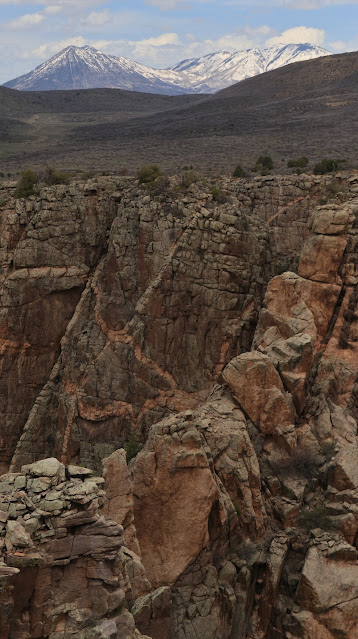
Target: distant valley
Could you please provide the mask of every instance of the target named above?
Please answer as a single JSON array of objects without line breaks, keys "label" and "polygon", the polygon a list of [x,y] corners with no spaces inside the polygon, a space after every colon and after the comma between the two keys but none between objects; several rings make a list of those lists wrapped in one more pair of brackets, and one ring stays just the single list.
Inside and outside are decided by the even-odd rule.
[{"label": "distant valley", "polygon": [[184,165],[192,165],[199,171],[232,171],[239,162],[249,172],[259,155],[268,154],[273,157],[276,172],[287,172],[287,160],[307,155],[311,166],[324,157],[346,160],[345,167],[356,167],[358,155],[358,145],[355,134],[357,117],[358,81],[358,52],[317,58],[289,65],[246,79],[212,95],[195,94],[171,96],[114,89],[91,89],[79,91],[21,91],[0,87],[0,169],[4,172],[48,164],[66,169],[83,168],[87,170],[115,171],[124,166],[132,173],[142,164],[156,162],[165,170],[174,172]]}]

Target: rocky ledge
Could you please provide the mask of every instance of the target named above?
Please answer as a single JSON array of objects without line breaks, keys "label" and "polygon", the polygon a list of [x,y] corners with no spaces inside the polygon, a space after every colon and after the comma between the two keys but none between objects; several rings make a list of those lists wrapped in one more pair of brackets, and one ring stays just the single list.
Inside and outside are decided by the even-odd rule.
[{"label": "rocky ledge", "polygon": [[0,477],[0,639],[35,637],[99,639],[126,637],[136,639],[143,636],[135,629],[134,619],[128,610],[127,596],[131,588],[128,567],[135,565],[135,556],[124,546],[123,527],[100,513],[104,502],[103,478],[94,476],[91,470],[76,466],[65,466],[53,457],[22,467],[21,473],[9,473]]}]

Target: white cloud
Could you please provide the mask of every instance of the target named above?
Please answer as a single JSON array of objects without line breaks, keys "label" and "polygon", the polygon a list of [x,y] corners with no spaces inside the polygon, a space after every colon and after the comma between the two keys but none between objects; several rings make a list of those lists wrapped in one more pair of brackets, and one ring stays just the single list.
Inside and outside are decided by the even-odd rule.
[{"label": "white cloud", "polygon": [[87,43],[85,39],[81,36],[76,36],[78,37],[73,37],[60,41],[48,43],[41,45],[37,48],[28,53],[28,57],[34,56],[40,59],[46,59],[51,57],[65,48],[72,45],[77,46],[83,46]]},{"label": "white cloud", "polygon": [[86,26],[95,27],[102,26],[112,21],[113,15],[107,8],[102,11],[94,11],[89,14],[80,22]]},{"label": "white cloud", "polygon": [[183,7],[183,6],[185,2],[189,2],[191,0],[145,0],[145,4],[157,7],[161,9],[162,10],[170,10],[178,8]]},{"label": "white cloud", "polygon": [[45,20],[45,15],[38,13],[34,13],[32,14],[26,14],[19,17],[8,22],[7,21],[6,27],[11,30],[26,29],[31,28],[38,25]]},{"label": "white cloud", "polygon": [[57,4],[50,4],[52,5],[48,5],[44,10],[44,12],[48,15],[57,15],[61,13],[62,12],[62,8],[61,5]]},{"label": "white cloud", "polygon": [[183,45],[176,33],[164,33],[159,36],[141,40],[128,42],[129,55],[135,59],[143,62],[148,65],[153,65],[168,66],[166,64],[168,57],[177,57],[182,49]]},{"label": "white cloud", "polygon": [[298,27],[294,27],[286,30],[281,33],[266,40],[266,46],[271,46],[277,44],[288,44],[309,43],[320,46],[324,45],[325,37],[325,31],[322,29],[313,28],[313,27],[300,26]]},{"label": "white cloud", "polygon": [[327,7],[350,5],[358,4],[358,0],[277,0],[274,4],[296,10],[314,10],[321,9]]},{"label": "white cloud", "polygon": [[160,47],[180,43],[178,34],[174,33],[166,33],[159,36],[141,40],[135,43],[137,47],[140,45],[147,46]]}]

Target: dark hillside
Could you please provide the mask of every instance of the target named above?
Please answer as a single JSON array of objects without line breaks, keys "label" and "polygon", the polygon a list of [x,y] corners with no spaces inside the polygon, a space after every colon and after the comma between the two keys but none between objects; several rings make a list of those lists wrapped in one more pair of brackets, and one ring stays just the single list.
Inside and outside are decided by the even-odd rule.
[{"label": "dark hillside", "polygon": [[349,53],[296,63],[243,81],[212,96],[181,96],[171,97],[108,89],[99,90],[20,93],[0,88],[3,98],[0,113],[8,119],[10,111],[25,123],[31,126],[31,136],[26,138],[26,146],[22,147],[17,134],[11,147],[5,141],[1,149],[4,160],[9,164],[26,165],[42,161],[72,165],[84,165],[88,168],[114,168],[124,162],[132,169],[145,162],[159,161],[164,168],[171,170],[182,164],[193,163],[199,170],[215,166],[222,170],[230,170],[240,160],[248,169],[261,153],[271,153],[275,162],[275,169],[282,170],[289,158],[304,155],[308,156],[312,164],[325,156],[347,159],[347,165],[355,166],[358,158],[357,122],[358,74],[358,53]]}]

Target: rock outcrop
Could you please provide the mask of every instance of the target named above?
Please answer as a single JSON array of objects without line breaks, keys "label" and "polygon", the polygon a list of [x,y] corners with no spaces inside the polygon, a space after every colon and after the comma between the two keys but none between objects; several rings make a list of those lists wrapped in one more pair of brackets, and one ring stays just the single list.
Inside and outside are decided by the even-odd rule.
[{"label": "rock outcrop", "polygon": [[[6,333],[14,326],[14,288],[2,314],[4,359],[21,372],[27,405],[33,404],[25,419],[4,408],[3,442],[12,418],[16,427],[2,460],[9,461],[18,437],[12,461],[13,472],[2,477],[0,513],[3,561],[0,571],[0,612],[18,639],[63,638],[86,632],[86,610],[91,609],[98,638],[148,635],[154,639],[312,639],[356,639],[358,612],[357,574],[358,504],[357,452],[358,446],[358,178],[341,177],[340,193],[329,202],[315,206],[331,187],[330,178],[301,177],[222,182],[226,203],[214,204],[205,188],[193,186],[181,201],[172,190],[152,198],[132,186],[101,180],[86,186],[96,208],[100,194],[111,210],[101,252],[92,255],[69,322],[53,341],[42,372],[42,391],[24,373],[22,355]],[[19,278],[16,254],[42,257],[46,248],[25,250],[29,230],[25,227],[2,277],[6,295],[12,278]],[[86,463],[95,470],[104,456],[104,480],[73,464]],[[27,205],[40,228],[45,209],[34,200]],[[130,436],[137,440],[129,465],[123,448]],[[17,568],[26,580],[26,597],[16,590]],[[29,276],[18,289],[30,296],[32,271],[27,264]],[[81,585],[82,592],[73,596],[73,579]],[[70,211],[71,194],[64,190],[63,197]],[[50,454],[56,457],[26,465]],[[10,393],[5,381],[1,392]]]},{"label": "rock outcrop", "polygon": [[123,556],[126,551],[123,536],[123,527],[101,514],[101,507],[104,501],[103,478],[94,476],[89,469],[72,465],[66,467],[53,457],[22,468],[20,473],[10,473],[1,477],[0,486],[0,633],[1,639],[33,637],[100,639],[123,637],[134,639],[142,636],[135,627],[133,616],[129,613],[126,595],[130,588],[130,581]]}]

